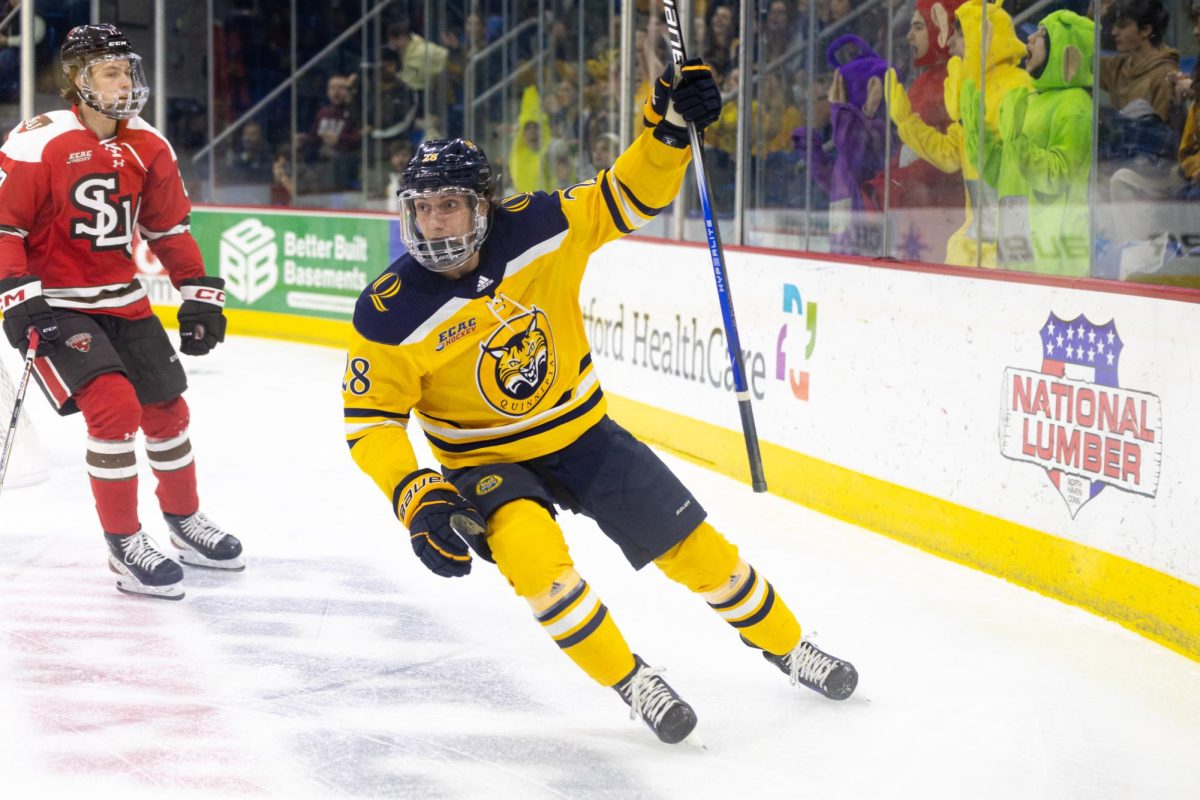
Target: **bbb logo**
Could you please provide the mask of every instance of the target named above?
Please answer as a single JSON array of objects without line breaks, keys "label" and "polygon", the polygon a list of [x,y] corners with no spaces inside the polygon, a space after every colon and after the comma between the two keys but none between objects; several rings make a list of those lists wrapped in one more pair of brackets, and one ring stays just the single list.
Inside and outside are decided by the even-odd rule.
[{"label": "bbb logo", "polygon": [[279,268],[277,262],[278,247],[275,230],[265,225],[259,219],[251,217],[226,230],[221,236],[219,254],[219,273],[226,282],[226,291],[249,306],[266,295],[278,284]]}]

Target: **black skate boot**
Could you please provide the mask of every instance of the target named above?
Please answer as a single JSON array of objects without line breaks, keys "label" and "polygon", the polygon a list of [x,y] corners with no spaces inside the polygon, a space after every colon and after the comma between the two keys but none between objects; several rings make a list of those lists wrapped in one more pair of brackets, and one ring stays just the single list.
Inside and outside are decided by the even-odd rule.
[{"label": "black skate boot", "polygon": [[109,567],[117,576],[117,589],[125,593],[150,596],[178,601],[184,597],[181,585],[183,571],[179,564],[164,554],[143,530],[139,529],[134,535],[117,535],[104,533],[109,550]]},{"label": "black skate boot", "polygon": [[788,676],[793,685],[799,683],[834,700],[844,700],[851,696],[857,686],[858,676],[856,668],[850,663],[825,653],[807,640],[803,639],[789,654],[779,656],[763,650],[764,657]]},{"label": "black skate boot", "polygon": [[670,744],[681,742],[691,734],[697,723],[697,718],[693,709],[677,695],[661,676],[662,669],[652,669],[635,653],[635,668],[629,675],[613,687],[631,709],[630,718],[641,717],[662,742]]},{"label": "black skate boot", "polygon": [[204,514],[199,512],[186,516],[163,513],[170,530],[171,541],[178,552],[180,561],[187,565],[234,571],[242,571],[245,567],[240,540],[223,531]]}]

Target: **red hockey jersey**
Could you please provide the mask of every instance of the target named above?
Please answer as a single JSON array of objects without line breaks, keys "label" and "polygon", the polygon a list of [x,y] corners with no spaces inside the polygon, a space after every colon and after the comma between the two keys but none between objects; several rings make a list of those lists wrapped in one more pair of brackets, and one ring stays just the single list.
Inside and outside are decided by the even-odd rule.
[{"label": "red hockey jersey", "polygon": [[181,280],[205,275],[200,251],[189,231],[190,202],[184,188],[173,149],[159,132],[139,118],[119,123],[116,135],[103,141],[82,122],[76,109],[50,112],[18,125],[0,151],[0,278],[33,274],[42,280],[44,294],[51,306],[138,319],[151,314],[146,292],[137,279],[132,250],[135,227],[164,266],[177,287]]}]

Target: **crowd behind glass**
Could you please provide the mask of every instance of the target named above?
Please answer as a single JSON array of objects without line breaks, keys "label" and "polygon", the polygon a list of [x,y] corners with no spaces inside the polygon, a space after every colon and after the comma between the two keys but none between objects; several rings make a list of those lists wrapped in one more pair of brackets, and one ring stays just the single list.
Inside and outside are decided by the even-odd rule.
[{"label": "crowd behind glass", "polygon": [[[984,4],[977,0],[762,0],[745,10],[730,0],[701,0],[690,5],[687,47],[714,67],[727,100],[721,119],[705,136],[706,164],[726,242],[835,254],[1200,287],[1200,91],[1195,56],[1200,38],[1200,0],[1021,0]],[[629,11],[610,0],[332,1],[290,16],[288,3],[269,0],[214,0],[211,21],[203,4],[168,0],[167,130],[194,200],[212,203],[386,210],[391,206],[398,171],[422,139],[471,135],[499,166],[509,192],[552,190],[588,178],[610,163],[641,126],[641,102],[667,56],[660,0],[638,0]],[[55,109],[56,46],[70,26],[88,21],[89,2],[46,0],[37,4],[37,111]],[[14,20],[0,38],[0,123],[10,130],[18,116],[19,28]],[[685,188],[684,199],[650,231],[651,235],[702,239],[694,188]],[[150,19],[112,18],[131,38],[152,71],[155,58]]]}]

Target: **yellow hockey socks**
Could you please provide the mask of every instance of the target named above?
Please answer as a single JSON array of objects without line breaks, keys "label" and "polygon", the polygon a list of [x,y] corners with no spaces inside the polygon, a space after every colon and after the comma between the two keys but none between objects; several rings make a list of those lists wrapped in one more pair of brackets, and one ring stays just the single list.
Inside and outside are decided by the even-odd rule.
[{"label": "yellow hockey socks", "polygon": [[737,549],[706,521],[680,543],[654,561],[667,576],[701,595],[711,607],[753,645],[777,655],[789,653],[799,643],[801,632],[798,622],[768,581],[760,577],[755,570],[738,556]]},{"label": "yellow hockey socks", "polygon": [[634,657],[606,607],[577,572],[571,569],[554,582],[548,591],[527,599],[539,622],[557,645],[585,672],[603,686],[612,686],[631,673],[635,664]]}]

